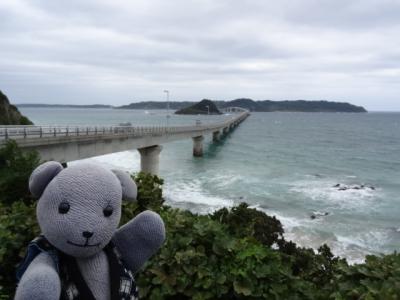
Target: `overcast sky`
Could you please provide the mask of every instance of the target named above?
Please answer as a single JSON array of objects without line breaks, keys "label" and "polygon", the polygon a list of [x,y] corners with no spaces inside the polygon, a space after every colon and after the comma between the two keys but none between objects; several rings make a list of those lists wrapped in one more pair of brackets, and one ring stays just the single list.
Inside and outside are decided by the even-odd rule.
[{"label": "overcast sky", "polygon": [[256,0],[125,0],[72,0],[60,1],[38,0],[0,0],[0,88],[15,103],[52,103],[89,104],[100,103],[117,105],[146,100],[165,100],[164,88],[171,90],[171,100],[230,99],[245,97],[256,99],[321,99],[350,102],[374,110],[400,110],[400,0],[331,0],[282,0],[278,1]]}]

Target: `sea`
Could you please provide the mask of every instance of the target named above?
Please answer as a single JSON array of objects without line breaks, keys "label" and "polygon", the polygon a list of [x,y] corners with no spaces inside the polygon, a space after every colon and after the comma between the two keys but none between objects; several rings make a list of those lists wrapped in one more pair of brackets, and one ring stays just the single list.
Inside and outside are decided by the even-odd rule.
[{"label": "sea", "polygon": [[[160,176],[165,180],[164,195],[169,205],[202,214],[209,213],[223,207],[229,207],[244,202],[270,215],[275,215],[283,224],[286,238],[306,247],[317,248],[324,243],[328,244],[335,255],[347,258],[350,263],[362,262],[368,254],[380,255],[400,250],[400,113],[371,112],[358,114],[342,113],[253,112],[246,120],[223,140],[215,144],[208,135],[204,142],[204,158],[192,157],[192,140],[185,140],[164,144],[160,159]],[[67,108],[25,108],[19,109],[37,125],[115,125],[128,122],[134,125],[193,125],[199,121],[204,124],[222,120],[230,115],[212,116],[192,116],[170,115],[164,110],[79,109]],[[133,150],[85,159],[112,168],[118,168],[134,173],[140,171],[140,157],[137,150]]]}]

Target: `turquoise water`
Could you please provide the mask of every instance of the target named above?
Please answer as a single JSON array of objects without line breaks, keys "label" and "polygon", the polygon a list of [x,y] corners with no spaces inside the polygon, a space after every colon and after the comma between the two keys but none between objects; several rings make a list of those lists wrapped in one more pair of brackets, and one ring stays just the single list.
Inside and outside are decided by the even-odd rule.
[{"label": "turquoise water", "polygon": [[[261,210],[277,216],[284,225],[287,237],[302,245],[316,248],[323,243],[330,245],[336,255],[346,256],[352,262],[362,261],[366,254],[388,253],[400,249],[400,113],[337,114],[317,113],[254,113],[221,143],[213,144],[209,136],[205,141],[205,154],[203,158],[192,158],[192,142],[188,140],[165,144],[161,155],[160,174],[165,180],[165,195],[170,205],[203,213],[244,201]],[[137,125],[153,124],[166,125],[166,111],[148,111],[97,109],[52,109],[24,108],[20,110],[37,124],[117,124],[125,121]],[[101,162],[107,166],[116,167],[135,172],[139,170],[139,154],[134,150],[88,159]],[[173,116],[169,119],[170,124],[194,124],[198,118],[205,124],[228,116]],[[337,184],[358,189],[338,190]],[[317,215],[315,219],[310,218],[312,214]]]}]

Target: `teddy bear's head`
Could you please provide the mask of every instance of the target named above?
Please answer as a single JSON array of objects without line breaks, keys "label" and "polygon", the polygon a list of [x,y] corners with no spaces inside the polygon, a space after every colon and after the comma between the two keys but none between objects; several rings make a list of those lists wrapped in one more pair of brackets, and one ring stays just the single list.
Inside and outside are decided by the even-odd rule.
[{"label": "teddy bear's head", "polygon": [[32,174],[29,181],[29,187],[32,194],[39,198],[37,209],[37,217],[42,233],[51,244],[68,255],[76,257],[88,257],[101,251],[110,241],[119,224],[121,213],[121,206],[122,198],[129,200],[135,200],[137,193],[136,185],[127,173],[120,171],[111,171],[94,164],[80,163],[64,169],[60,163],[51,161],[39,166]]}]

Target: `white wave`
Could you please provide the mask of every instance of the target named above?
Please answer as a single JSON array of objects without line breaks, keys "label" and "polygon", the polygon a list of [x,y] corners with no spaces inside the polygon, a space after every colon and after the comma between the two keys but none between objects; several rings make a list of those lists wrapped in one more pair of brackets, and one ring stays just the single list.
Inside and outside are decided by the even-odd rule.
[{"label": "white wave", "polygon": [[249,208],[253,209],[262,210],[260,211],[265,211],[262,207],[261,209],[259,204],[252,204],[254,205],[249,205]]},{"label": "white wave", "polygon": [[342,236],[338,236],[336,242],[330,243],[328,245],[331,249],[334,254],[335,255],[341,257],[346,258],[349,264],[357,264],[362,263],[365,261],[365,257],[367,254],[371,254],[371,252],[369,252],[357,245],[352,242],[352,239],[343,237]]},{"label": "white wave", "polygon": [[391,251],[386,251],[382,252],[382,249],[384,249],[390,238],[388,230],[374,230],[373,231],[357,233],[353,235],[349,236],[343,236],[339,235],[337,242],[331,245],[330,246],[335,254],[344,257],[346,257],[350,264],[361,263],[365,261],[365,256],[370,254],[377,255],[384,253],[387,254]]},{"label": "white wave", "polygon": [[[379,252],[387,242],[390,238],[389,230],[379,229],[381,230],[373,230],[366,232],[360,232],[348,238],[351,243],[356,245],[371,252]],[[340,241],[344,242],[348,241],[345,237],[341,237]]]},{"label": "white wave", "polygon": [[82,162],[88,162],[100,164],[104,167],[110,169],[118,169],[126,171],[131,173],[140,171],[140,157],[139,153],[135,150],[126,151],[99,156],[98,156],[80,160],[74,161],[68,163],[69,165],[73,165]]},{"label": "white wave", "polygon": [[296,227],[298,227],[307,222],[305,219],[303,219],[292,217],[285,216],[275,211],[259,207],[259,205],[252,205],[251,207],[259,210],[264,212],[268,215],[270,216],[274,216],[281,222],[284,229],[286,231]]},{"label": "white wave", "polygon": [[327,244],[331,249],[334,255],[345,258],[351,264],[360,263],[364,262],[366,255],[370,254],[379,255],[389,238],[388,232],[384,230],[378,230],[367,232],[352,234],[348,236],[332,233],[334,232],[328,232],[305,226],[301,226],[295,227],[286,230],[284,235],[287,240],[291,240],[300,246],[305,247],[310,247],[316,250],[323,244]]},{"label": "white wave", "polygon": [[202,210],[198,212],[211,212],[215,210],[219,209],[223,207],[229,207],[233,206],[234,202],[232,200],[208,194],[202,187],[200,180],[193,180],[189,182],[183,182],[171,184],[167,184],[164,190],[164,194],[168,202],[179,205],[186,204],[198,206]]},{"label": "white wave", "polygon": [[213,185],[219,188],[229,187],[230,186],[235,185],[239,183],[243,183],[243,180],[246,178],[243,178],[243,176],[236,174],[219,174],[215,176],[213,176],[212,181],[213,181]]},{"label": "white wave", "polygon": [[374,230],[366,232],[361,232],[357,231],[348,235],[339,234],[321,229],[325,221],[324,218],[312,220],[306,217],[302,218],[298,217],[289,217],[267,209],[262,208],[257,204],[250,206],[264,212],[271,216],[276,216],[281,222],[285,231],[284,236],[286,240],[290,240],[302,247],[313,248],[314,250],[318,249],[321,245],[326,244],[330,247],[334,255],[346,258],[350,264],[361,263],[365,260],[365,256],[369,254],[380,254],[390,238],[389,230],[384,229]]},{"label": "white wave", "polygon": [[303,247],[307,247],[317,249],[323,244],[330,244],[333,242],[337,241],[335,234],[331,232],[326,232],[316,229],[307,228],[303,226],[295,227],[287,231],[286,231],[284,235],[286,239],[291,240]]},{"label": "white wave", "polygon": [[291,240],[301,247],[312,248],[315,252],[322,244],[327,244],[335,255],[346,259],[350,264],[361,263],[365,260],[365,255],[375,253],[366,248],[365,245],[361,245],[354,241],[354,239],[350,237],[338,236],[331,232],[325,232],[301,226],[299,227],[295,227],[285,231],[284,236],[286,240]]},{"label": "white wave", "polygon": [[315,211],[312,212],[312,215],[316,217],[321,217],[328,216],[329,214],[329,212],[315,210]]}]

